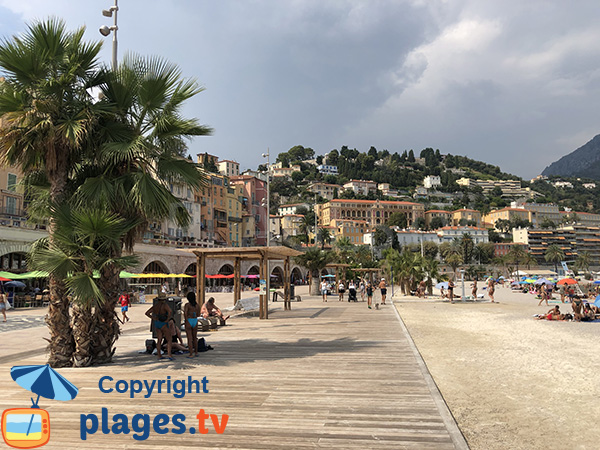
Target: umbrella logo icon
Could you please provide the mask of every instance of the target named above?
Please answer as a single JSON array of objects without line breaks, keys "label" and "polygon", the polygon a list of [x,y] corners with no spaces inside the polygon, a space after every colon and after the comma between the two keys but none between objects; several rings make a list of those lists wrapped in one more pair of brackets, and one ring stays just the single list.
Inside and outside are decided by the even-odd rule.
[{"label": "umbrella logo icon", "polygon": [[11,376],[18,385],[38,395],[35,401],[31,398],[32,404],[31,408],[17,408],[4,410],[1,420],[2,436],[7,445],[15,448],[26,449],[40,447],[46,444],[50,437],[50,419],[47,411],[39,408],[38,404],[40,397],[62,401],[72,400],[77,396],[78,390],[74,385],[48,365],[31,365],[27,366],[15,366],[11,368]]}]

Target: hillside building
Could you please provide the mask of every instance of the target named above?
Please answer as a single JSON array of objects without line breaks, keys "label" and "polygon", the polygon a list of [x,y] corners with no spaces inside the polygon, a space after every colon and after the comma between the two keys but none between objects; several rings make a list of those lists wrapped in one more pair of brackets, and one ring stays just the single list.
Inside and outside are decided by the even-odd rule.
[{"label": "hillside building", "polygon": [[410,202],[396,201],[365,200],[347,199],[335,199],[321,205],[316,205],[316,212],[322,225],[329,226],[333,220],[346,219],[365,220],[369,227],[374,227],[384,224],[388,220],[390,215],[396,212],[405,213],[408,225],[411,226],[417,218],[424,217],[424,209],[423,204]]}]

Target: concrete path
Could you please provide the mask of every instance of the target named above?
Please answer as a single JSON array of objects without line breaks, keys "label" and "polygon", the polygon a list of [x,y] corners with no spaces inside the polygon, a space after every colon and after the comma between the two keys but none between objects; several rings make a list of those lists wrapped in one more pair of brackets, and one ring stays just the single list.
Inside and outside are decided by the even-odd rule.
[{"label": "concrete path", "polygon": [[[45,448],[158,448],[173,447],[259,449],[301,449],[310,448],[353,449],[437,449],[468,448],[393,305],[370,311],[363,302],[351,303],[303,296],[304,301],[293,304],[293,311],[283,311],[281,303],[275,303],[269,320],[263,321],[255,317],[229,319],[232,324],[215,332],[201,334],[215,349],[190,360],[181,354],[172,361],[157,361],[155,357],[140,353],[148,336],[148,321],[142,316],[149,305],[135,305],[131,310],[132,321],[125,325],[114,365],[82,369],[61,369],[60,373],[81,389],[76,399],[68,402],[40,399],[40,406],[49,411],[51,418],[51,440]],[[0,358],[0,409],[28,407],[30,394],[13,383],[9,373],[12,365],[45,363],[43,351],[46,328],[0,330],[3,348],[7,345],[14,351]],[[173,393],[154,393],[147,399],[140,393],[130,400],[129,393],[101,393],[98,382],[104,375],[113,378],[103,386],[113,388],[118,380],[184,380],[208,380],[208,393],[188,393],[182,398],[175,398]],[[185,414],[185,434],[159,434],[151,430],[146,440],[135,441],[132,434],[115,434],[111,428],[116,413],[126,414],[130,423],[135,414],[148,414],[151,420],[159,414]],[[96,414],[100,420],[102,407],[107,408],[108,434],[103,434],[101,422],[99,430],[82,441],[80,435],[81,414]],[[190,434],[190,427],[201,427],[196,415],[202,409],[222,421],[222,414],[230,416],[224,432],[218,435],[210,419],[206,421],[207,434]],[[9,321],[16,320],[17,314],[10,314]]]}]

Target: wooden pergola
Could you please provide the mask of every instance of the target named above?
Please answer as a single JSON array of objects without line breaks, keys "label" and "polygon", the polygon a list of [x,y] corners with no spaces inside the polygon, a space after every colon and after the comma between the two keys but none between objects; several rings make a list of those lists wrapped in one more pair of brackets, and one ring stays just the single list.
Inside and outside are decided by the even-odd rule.
[{"label": "wooden pergola", "polygon": [[260,280],[266,280],[266,293],[260,295],[259,312],[260,319],[268,319],[268,305],[270,281],[270,274],[268,268],[268,261],[284,261],[284,274],[283,278],[284,290],[284,309],[291,309],[290,268],[290,258],[302,254],[302,252],[283,246],[275,246],[273,247],[243,247],[209,248],[194,249],[189,251],[195,254],[197,259],[196,271],[197,281],[197,297],[199,304],[203,305],[205,301],[206,273],[206,262],[207,258],[229,259],[234,261],[234,306],[241,297],[241,278],[240,269],[242,260],[259,260]]},{"label": "wooden pergola", "polygon": [[377,274],[383,270],[382,268],[353,268],[352,271],[360,273],[364,273],[366,276],[368,273],[369,280],[372,284],[373,282],[373,274]]},{"label": "wooden pergola", "polygon": [[350,264],[340,263],[330,263],[325,266],[325,268],[335,268],[336,272],[336,286],[338,282],[339,284],[340,278],[339,274],[341,268],[345,268],[350,266]]}]

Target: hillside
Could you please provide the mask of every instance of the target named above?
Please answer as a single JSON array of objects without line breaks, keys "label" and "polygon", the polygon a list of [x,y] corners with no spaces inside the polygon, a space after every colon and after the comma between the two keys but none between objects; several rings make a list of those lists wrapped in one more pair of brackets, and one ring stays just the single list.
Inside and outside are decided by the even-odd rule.
[{"label": "hillside", "polygon": [[541,175],[550,176],[555,175],[567,177],[582,177],[600,180],[600,135],[598,135],[584,145],[569,154],[564,156],[544,169]]}]

